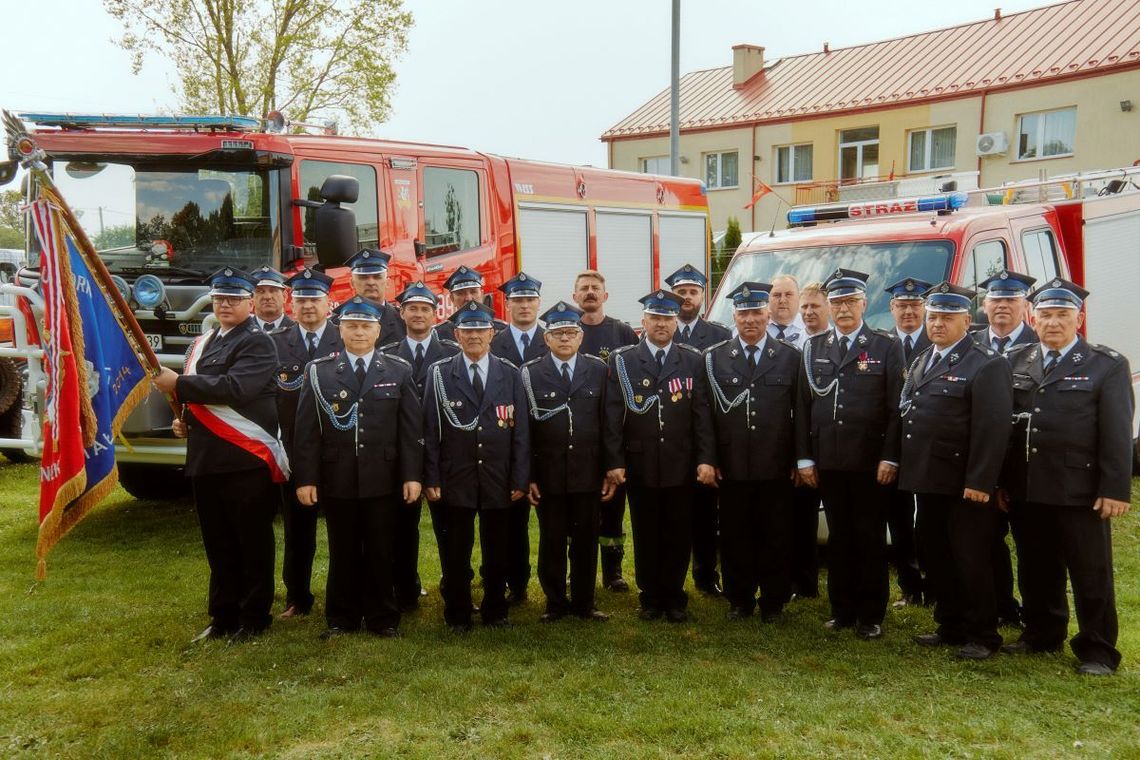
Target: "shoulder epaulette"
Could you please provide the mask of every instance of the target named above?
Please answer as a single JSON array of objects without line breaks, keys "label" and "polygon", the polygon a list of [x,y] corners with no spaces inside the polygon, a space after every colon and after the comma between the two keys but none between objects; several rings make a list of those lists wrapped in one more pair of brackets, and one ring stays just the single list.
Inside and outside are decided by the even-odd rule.
[{"label": "shoulder epaulette", "polygon": [[290,328],[295,325],[283,325],[269,332],[270,335],[273,336],[287,333]]},{"label": "shoulder epaulette", "polygon": [[524,362],[519,369],[529,367],[538,363],[543,359],[547,357],[544,355]]},{"label": "shoulder epaulette", "polygon": [[694,353],[700,356],[703,352],[699,349],[688,344],[675,342],[673,345],[680,348]]},{"label": "shoulder epaulette", "polygon": [[502,363],[512,368],[518,369],[514,364],[507,359],[502,357],[498,357],[490,353],[491,358],[497,359]]},{"label": "shoulder epaulette", "polygon": [[441,344],[458,349],[461,349],[460,345],[455,341],[445,338],[440,338],[437,334],[437,338]]},{"label": "shoulder epaulette", "polygon": [[787,340],[775,339],[775,342],[783,345],[799,353],[800,353],[801,349],[794,343],[790,342]]},{"label": "shoulder epaulette", "polygon": [[971,341],[970,344],[971,347],[987,356],[991,357],[997,354],[997,352],[991,348],[975,341]]},{"label": "shoulder epaulette", "polygon": [[378,349],[382,353],[387,356],[394,355],[394,352],[399,350],[400,342],[389,343],[385,344]]},{"label": "shoulder epaulette", "polygon": [[605,360],[604,360],[597,356],[592,354],[584,353],[579,352],[579,358],[585,358],[591,361],[595,361],[604,366],[606,364]]},{"label": "shoulder epaulette", "polygon": [[1037,343],[1020,343],[1008,347],[1006,350],[1004,355],[1011,358],[1030,348],[1037,346]]},{"label": "shoulder epaulette", "polygon": [[897,339],[897,334],[893,330],[889,330],[891,331],[875,328],[870,328],[871,332],[880,336],[885,337],[892,341]]},{"label": "shoulder epaulette", "polygon": [[1108,356],[1115,361],[1119,361],[1123,359],[1122,353],[1103,345],[1090,343],[1089,345],[1092,350]]},{"label": "shoulder epaulette", "polygon": [[412,365],[409,361],[397,355],[393,354],[384,353],[386,359],[390,359],[395,361],[405,366],[410,369]]},{"label": "shoulder epaulette", "polygon": [[610,350],[609,356],[613,356],[617,354],[623,353],[631,349],[635,348],[637,344],[632,345],[622,346]]},{"label": "shoulder epaulette", "polygon": [[710,352],[718,348],[727,344],[732,341],[732,338],[730,337],[709,346],[707,350]]},{"label": "shoulder epaulette", "polygon": [[308,362],[313,364],[331,361],[339,356],[339,352],[330,354],[318,357],[313,359]]},{"label": "shoulder epaulette", "polygon": [[706,320],[709,324],[725,330],[731,330],[729,327],[717,321],[713,320]]}]

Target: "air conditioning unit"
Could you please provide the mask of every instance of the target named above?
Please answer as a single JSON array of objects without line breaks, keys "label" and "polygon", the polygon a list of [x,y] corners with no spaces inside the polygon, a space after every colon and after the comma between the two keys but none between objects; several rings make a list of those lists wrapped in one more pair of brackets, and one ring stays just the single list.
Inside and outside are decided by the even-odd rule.
[{"label": "air conditioning unit", "polygon": [[981,133],[977,138],[976,143],[976,156],[1002,155],[1006,154],[1008,147],[1008,141],[1004,132]]}]

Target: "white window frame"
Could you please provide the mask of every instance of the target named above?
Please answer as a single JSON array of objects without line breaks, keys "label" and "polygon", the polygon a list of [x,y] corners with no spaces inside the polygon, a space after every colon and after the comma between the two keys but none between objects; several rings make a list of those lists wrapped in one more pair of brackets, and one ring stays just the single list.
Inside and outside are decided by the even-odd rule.
[{"label": "white window frame", "polygon": [[[814,143],[806,142],[779,146],[775,147],[775,175],[773,184],[784,185],[793,185],[813,181],[814,175],[813,165],[814,159]],[[795,148],[808,147],[812,148],[812,160],[808,166],[809,176],[805,179],[796,179]],[[780,151],[789,151],[789,158],[788,165],[790,178],[782,181],[779,179]]]},{"label": "white window frame", "polygon": [[[731,189],[737,189],[739,185],[740,171],[741,167],[739,158],[740,154],[740,150],[725,150],[721,151],[715,151],[702,154],[702,165],[701,167],[702,177],[707,178],[707,161],[709,156],[717,156],[717,172],[718,185],[707,185],[706,189],[710,190]],[[723,157],[730,154],[737,155],[737,184],[729,185],[719,184],[724,176],[723,165]]]},{"label": "white window frame", "polygon": [[[907,174],[918,174],[955,169],[956,163],[956,153],[957,143],[956,124],[949,124],[945,125],[911,130],[907,134]],[[955,130],[955,142],[954,159],[951,164],[944,166],[931,166],[933,147],[933,132],[949,129]],[[912,141],[915,134],[926,134],[924,157],[925,168],[916,168],[910,165],[912,153]]]},{"label": "white window frame", "polygon": [[[1058,158],[1072,157],[1075,152],[1075,144],[1077,124],[1076,115],[1076,105],[1065,107],[1019,114],[1017,118],[1017,128],[1015,134],[1017,157],[1015,161],[1019,162],[1026,161],[1048,160]],[[1048,155],[1042,155],[1042,148],[1044,143],[1046,119],[1051,114],[1061,113],[1071,111],[1073,114],[1073,129],[1069,139],[1071,150],[1067,152]],[[1021,156],[1020,136],[1022,132],[1022,123],[1025,118],[1031,116],[1039,117],[1035,144],[1036,150],[1035,155],[1026,157]]]},{"label": "white window frame", "polygon": [[[652,174],[662,176],[670,176],[670,155],[658,155],[645,157],[639,159],[639,170],[641,173]],[[664,161],[663,171],[649,171],[648,164],[652,162]]]},{"label": "white window frame", "polygon": [[[879,130],[880,136],[872,139],[859,140],[847,142],[843,142],[842,137],[843,132],[854,131],[861,128],[852,128],[839,131],[839,141],[837,154],[836,175],[840,182],[861,182],[867,180],[864,176],[865,167],[863,153],[865,147],[873,145],[880,148],[881,155],[881,132],[880,125],[872,125]],[[856,176],[846,178],[842,177],[843,148],[856,148]],[[875,165],[881,168],[881,160],[877,160]]]}]

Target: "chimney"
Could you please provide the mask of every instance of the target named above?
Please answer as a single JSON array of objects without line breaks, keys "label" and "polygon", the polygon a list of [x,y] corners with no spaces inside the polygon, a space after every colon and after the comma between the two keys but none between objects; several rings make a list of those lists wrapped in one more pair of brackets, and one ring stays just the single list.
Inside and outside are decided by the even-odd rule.
[{"label": "chimney", "polygon": [[753,45],[742,44],[733,46],[733,88],[740,88],[764,68],[764,47]]},{"label": "chimney", "polygon": [[998,22],[1002,20],[1001,8],[995,8],[994,13],[994,22]]}]

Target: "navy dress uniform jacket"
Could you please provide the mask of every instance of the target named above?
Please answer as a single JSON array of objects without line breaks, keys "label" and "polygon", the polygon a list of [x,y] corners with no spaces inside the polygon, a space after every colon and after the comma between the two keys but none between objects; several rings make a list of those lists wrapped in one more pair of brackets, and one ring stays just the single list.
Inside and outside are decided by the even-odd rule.
[{"label": "navy dress uniform jacket", "polygon": [[[288,452],[292,455],[293,431],[303,372],[310,359],[304,336],[305,330],[295,324],[278,329],[270,334],[276,346],[278,361],[276,380],[277,389],[276,402],[282,438]],[[313,359],[336,355],[344,348],[336,325],[326,321],[325,327],[317,344]]]},{"label": "navy dress uniform jacket", "polygon": [[[432,365],[429,372],[424,399],[425,461],[425,487],[441,487],[443,502],[454,507],[493,509],[506,509],[511,503],[511,490],[528,491],[529,484],[530,445],[527,403],[519,370],[505,360],[490,356],[482,401],[476,399],[464,358],[461,353]],[[461,425],[476,422],[471,431],[454,427],[449,418],[449,409]],[[442,394],[437,389],[437,383],[442,385]]]},{"label": "navy dress uniform jacket", "polygon": [[385,345],[382,350],[386,354],[396,356],[408,362],[413,367],[413,378],[419,398],[423,401],[427,378],[431,365],[438,361],[451,357],[460,352],[460,346],[451,340],[441,339],[434,331],[424,352],[423,363],[418,373],[415,369],[415,357],[406,340],[402,337],[398,343]]},{"label": "navy dress uniform jacket", "polygon": [[679,322],[677,331],[674,336],[674,341],[692,346],[701,352],[731,337],[731,331],[719,324],[697,317],[690,329],[690,334],[687,339],[682,336],[683,325]]},{"label": "navy dress uniform jacket", "polygon": [[[627,482],[646,488],[668,488],[695,484],[697,464],[716,465],[716,448],[702,355],[692,347],[674,342],[666,357],[660,375],[654,356],[655,350],[644,339],[634,347],[616,349],[609,356],[604,440],[606,469],[625,468]],[[628,408],[619,377],[619,361],[627,373],[633,405],[642,406],[656,396],[656,400],[646,412],[640,415]]]},{"label": "navy dress uniform jacket", "polygon": [[[1089,507],[1100,497],[1130,501],[1133,401],[1129,362],[1116,351],[1078,339],[1076,344],[1049,375],[1045,377],[1039,344],[1026,345],[1007,355],[1012,370],[1013,412],[1032,415],[1030,419],[1019,421],[1012,435],[1001,484],[1015,500],[1068,506]],[[1029,427],[1028,445],[1026,437],[1027,423]]]},{"label": "navy dress uniform jacket", "polygon": [[[805,413],[798,418],[796,429],[797,459],[813,459],[818,469],[848,471],[875,471],[880,461],[899,462],[899,401],[903,379],[902,353],[888,334],[875,330],[864,324],[853,340],[846,355],[842,356],[839,336],[833,329],[810,338],[805,346],[799,389]],[[825,387],[837,379],[838,385],[825,396],[817,396],[809,385],[806,366],[811,358],[811,378],[818,387]]]},{"label": "navy dress uniform jacket", "polygon": [[939,362],[928,371],[924,368],[935,349],[931,345],[916,360],[907,387],[908,410],[903,418],[902,458],[899,476],[899,488],[907,491],[961,497],[964,489],[969,488],[989,493],[997,486],[1010,432],[1010,416],[1012,408],[1011,376],[1008,362],[993,350],[976,344],[969,335],[943,352]]},{"label": "navy dress uniform jacket", "polygon": [[516,367],[521,367],[524,363],[541,357],[550,352],[543,337],[545,331],[542,326],[538,325],[525,352],[525,356],[520,356],[512,331],[508,328],[496,333],[491,342],[490,351],[492,355],[506,360]]},{"label": "navy dress uniform jacket", "polygon": [[[320,499],[368,499],[400,493],[404,481],[422,482],[423,472],[422,410],[409,366],[400,359],[374,352],[361,386],[344,352],[337,356],[313,361],[306,372],[297,408],[294,448],[295,453],[294,478],[298,486],[317,486]],[[356,426],[340,431],[333,424],[326,409],[343,418],[358,401]]]},{"label": "navy dress uniform jacket", "polygon": [[[1039,336],[1026,322],[1016,340],[1007,345],[1005,351],[1007,353],[1015,347],[1039,343]],[[984,327],[969,333],[975,342],[985,348],[993,348],[989,338],[989,327]]]},{"label": "navy dress uniform jacket", "polygon": [[[734,338],[720,343],[709,349],[704,358],[717,446],[717,464],[725,479],[736,481],[770,480],[789,477],[794,467],[795,408],[801,401],[798,388],[802,362],[800,352],[793,346],[768,336],[755,369],[751,366],[739,340]],[[746,392],[751,395],[730,411],[723,411],[721,404],[729,405]]]},{"label": "navy dress uniform jacket", "polygon": [[604,475],[602,437],[607,375],[606,364],[595,356],[578,353],[568,390],[561,376],[560,363],[552,354],[525,363],[521,371],[529,383],[533,396],[527,395],[532,409],[544,412],[567,404],[569,413],[565,410],[544,421],[531,420],[532,461],[531,466],[531,481],[536,482],[542,494],[593,493],[600,492]]},{"label": "navy dress uniform jacket", "polygon": [[[195,375],[182,375],[176,380],[175,395],[179,403],[214,404],[228,406],[272,435],[278,435],[278,424],[274,372],[279,364],[273,340],[260,329],[252,317],[220,338],[215,328],[197,362]],[[190,477],[256,469],[267,466],[264,461],[245,450],[220,438],[187,414],[188,431],[186,473]]]}]

